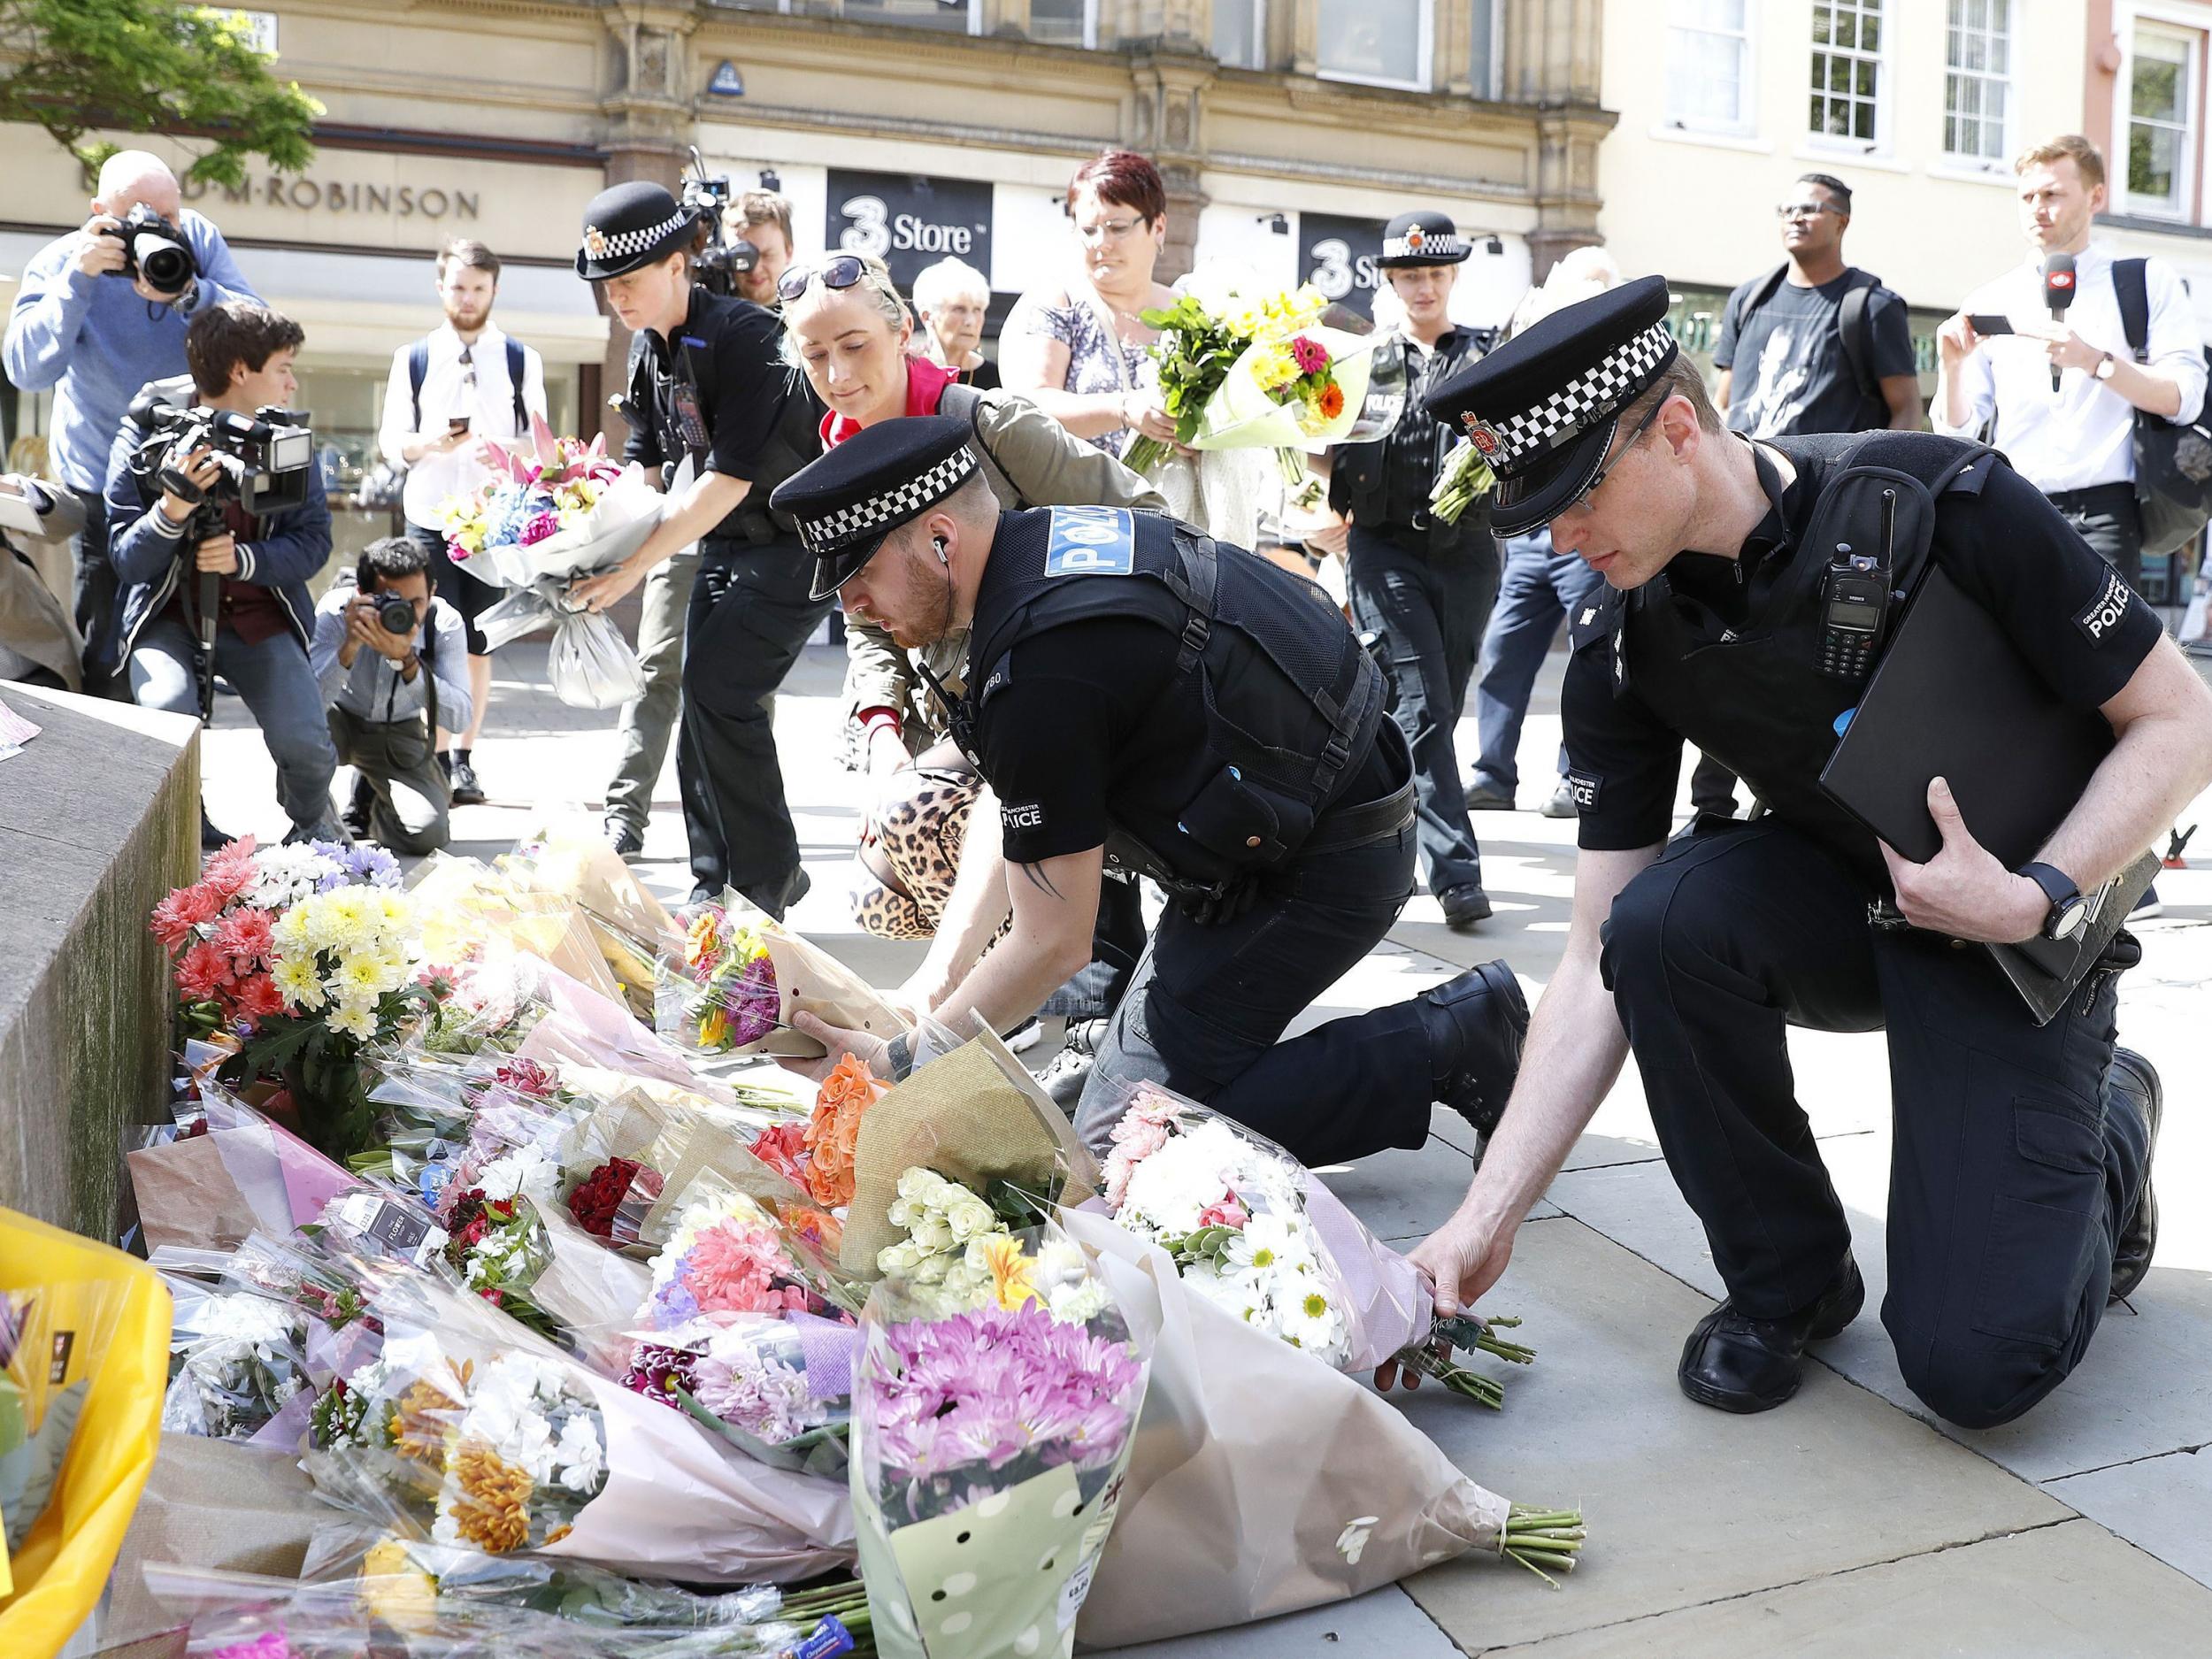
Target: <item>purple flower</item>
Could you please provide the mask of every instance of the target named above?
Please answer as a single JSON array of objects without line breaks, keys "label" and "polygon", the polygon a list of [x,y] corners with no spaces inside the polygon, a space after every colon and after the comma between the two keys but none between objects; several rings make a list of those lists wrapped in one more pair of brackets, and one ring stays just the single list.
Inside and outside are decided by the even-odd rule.
[{"label": "purple flower", "polygon": [[519,544],[526,547],[533,545],[557,534],[560,527],[557,512],[549,509],[536,514],[522,525],[518,539]]},{"label": "purple flower", "polygon": [[652,1302],[654,1325],[659,1329],[673,1329],[699,1316],[700,1310],[696,1298],[678,1274],[655,1292]]},{"label": "purple flower", "polygon": [[688,1392],[694,1389],[697,1356],[687,1350],[649,1342],[639,1342],[633,1352],[630,1365],[622,1380],[625,1387],[679,1409],[682,1409],[674,1395],[678,1387]]}]

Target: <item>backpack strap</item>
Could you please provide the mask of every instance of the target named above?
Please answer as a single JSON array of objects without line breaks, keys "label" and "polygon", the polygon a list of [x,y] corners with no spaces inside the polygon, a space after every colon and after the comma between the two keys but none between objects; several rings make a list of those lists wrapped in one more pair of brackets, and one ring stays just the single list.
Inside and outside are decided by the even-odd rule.
[{"label": "backpack strap", "polygon": [[1755,286],[1740,291],[1730,317],[1731,333],[1740,342],[1743,326],[1752,312],[1768,303],[1778,291],[1790,267],[1786,262],[1774,267]]},{"label": "backpack strap", "polygon": [[1838,319],[1840,348],[1863,396],[1873,402],[1886,403],[1874,366],[1874,346],[1870,305],[1874,291],[1879,288],[1879,279],[1871,273],[1854,267],[1847,273],[1847,288],[1840,301]]},{"label": "backpack strap", "polygon": [[2147,362],[2149,315],[2146,258],[2133,257],[2113,262],[2113,280],[2126,340],[2138,364]]},{"label": "backpack strap", "polygon": [[413,430],[419,433],[421,429],[422,415],[420,401],[421,392],[426,378],[429,346],[427,337],[414,342],[410,349],[408,365],[413,413]]},{"label": "backpack strap", "polygon": [[510,379],[511,400],[516,432],[519,435],[529,432],[529,418],[526,406],[523,389],[526,366],[525,349],[520,342],[508,336],[504,341],[505,359]]}]

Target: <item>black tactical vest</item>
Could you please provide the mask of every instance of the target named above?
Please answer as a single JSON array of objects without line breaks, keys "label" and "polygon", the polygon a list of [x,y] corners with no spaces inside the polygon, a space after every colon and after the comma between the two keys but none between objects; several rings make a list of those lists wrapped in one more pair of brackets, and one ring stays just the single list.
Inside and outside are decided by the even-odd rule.
[{"label": "black tactical vest", "polygon": [[[1426,355],[1417,373],[1409,371],[1407,403],[1388,434],[1366,443],[1337,446],[1332,464],[1332,505],[1370,528],[1420,533],[1432,552],[1455,549],[1465,535],[1484,529],[1487,510],[1473,507],[1455,525],[1436,522],[1427,511],[1431,490],[1456,434],[1425,411],[1426,392],[1479,354],[1472,333],[1460,327],[1440,341],[1438,349]],[[1378,348],[1379,368],[1385,353],[1408,358],[1409,349],[1402,337]]]},{"label": "black tactical vest", "polygon": [[[1573,649],[1608,650],[1617,695],[1633,695],[1664,725],[1740,776],[1769,810],[1823,841],[1865,874],[1886,885],[1886,869],[1869,832],[1822,791],[1817,780],[1839,740],[1837,718],[1857,705],[1869,680],[1841,680],[1820,672],[1823,580],[1840,540],[1861,550],[1877,546],[1879,519],[1868,514],[1882,488],[1895,486],[1895,527],[1889,552],[1889,633],[1932,555],[1933,539],[1943,534],[1932,494],[1978,495],[2001,457],[1980,446],[1929,434],[1886,432],[1782,438],[1772,445],[1801,466],[1801,456],[1827,458],[1822,489],[1801,536],[1769,554],[1752,575],[1744,620],[1731,629],[1702,602],[1674,591],[1664,572],[1627,595],[1607,590],[1571,620]],[[1875,488],[1849,509],[1839,488],[1849,470]]]},{"label": "black tactical vest", "polygon": [[1340,798],[1368,758],[1386,715],[1382,677],[1333,603],[1317,585],[1162,515],[1111,509],[1057,507],[1002,513],[972,626],[970,683],[954,731],[972,756],[975,731],[1016,643],[1058,626],[1095,617],[1129,617],[1151,621],[1181,641],[1176,669],[1160,700],[1201,700],[1207,749],[1176,776],[1110,802],[1114,830],[1107,852],[1113,864],[1181,890],[1290,863],[1307,843],[1358,844],[1313,834],[1318,819],[1369,804]]}]

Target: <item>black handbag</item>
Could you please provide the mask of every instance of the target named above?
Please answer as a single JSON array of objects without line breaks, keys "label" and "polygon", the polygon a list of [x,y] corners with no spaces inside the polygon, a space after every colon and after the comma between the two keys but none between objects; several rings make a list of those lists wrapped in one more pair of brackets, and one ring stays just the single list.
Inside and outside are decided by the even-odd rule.
[{"label": "black handbag", "polygon": [[[2191,542],[2212,518],[2212,431],[2202,420],[2180,424],[2138,409],[2133,426],[2134,480],[2141,522],[2142,554],[2154,557],[2171,552]],[[2115,260],[2113,273],[2116,293],[2129,345],[2138,365],[2148,363],[2148,303],[2145,259]]]}]

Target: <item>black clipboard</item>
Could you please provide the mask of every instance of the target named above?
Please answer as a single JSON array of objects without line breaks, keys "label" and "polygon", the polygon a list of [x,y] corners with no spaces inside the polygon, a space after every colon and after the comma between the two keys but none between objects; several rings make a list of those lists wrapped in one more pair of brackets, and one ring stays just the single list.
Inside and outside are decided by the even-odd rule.
[{"label": "black clipboard", "polygon": [[[1824,793],[1905,857],[1923,863],[1939,852],[1941,840],[1924,803],[1931,779],[1946,777],[1967,827],[2009,870],[2031,860],[2078,800],[2116,740],[2101,712],[2062,703],[2035,673],[1993,615],[1964,595],[1939,566],[1932,566],[1917,588],[1820,780]],[[2074,940],[1987,947],[2040,1025],[2052,1018],[2101,956],[2160,866],[2149,851],[2092,897],[2092,915]]]}]

